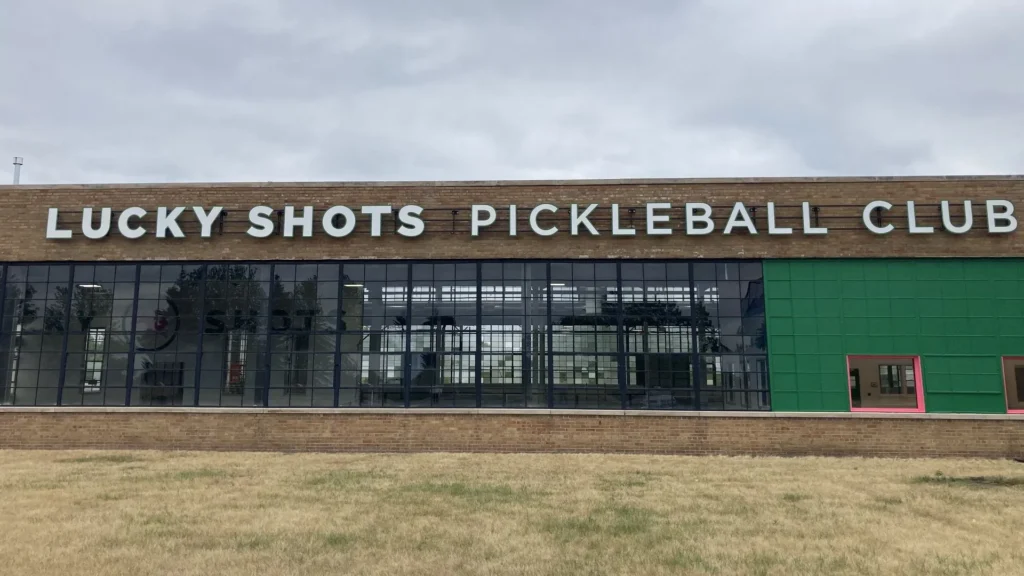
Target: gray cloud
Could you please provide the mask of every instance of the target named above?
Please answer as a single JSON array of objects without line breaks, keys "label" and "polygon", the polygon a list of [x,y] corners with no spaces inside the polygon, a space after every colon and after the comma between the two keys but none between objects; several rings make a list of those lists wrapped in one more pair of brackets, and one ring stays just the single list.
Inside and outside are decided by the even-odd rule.
[{"label": "gray cloud", "polygon": [[263,0],[5,0],[0,19],[0,55],[7,69],[0,87],[0,154],[26,156],[22,182],[64,182],[364,180],[1003,173],[1024,173],[1024,34],[1024,4],[1016,0],[700,0],[621,2],[590,0],[483,2],[476,0],[401,1]]}]

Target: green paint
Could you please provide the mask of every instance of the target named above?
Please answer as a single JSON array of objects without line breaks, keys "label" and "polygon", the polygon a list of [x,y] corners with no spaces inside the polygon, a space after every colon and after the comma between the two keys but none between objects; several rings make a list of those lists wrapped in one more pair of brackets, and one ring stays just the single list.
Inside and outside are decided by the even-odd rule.
[{"label": "green paint", "polygon": [[846,355],[915,355],[921,358],[927,412],[1001,413],[1006,411],[1000,359],[1002,355],[1024,355],[1024,259],[879,259],[873,260],[769,260],[764,262],[767,325],[772,406],[774,411],[849,411],[846,371]]}]

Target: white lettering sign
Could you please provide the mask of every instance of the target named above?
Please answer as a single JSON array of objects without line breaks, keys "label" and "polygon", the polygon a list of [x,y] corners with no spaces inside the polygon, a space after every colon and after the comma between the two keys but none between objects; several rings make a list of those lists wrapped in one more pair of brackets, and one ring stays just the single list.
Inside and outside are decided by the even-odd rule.
[{"label": "white lettering sign", "polygon": [[[562,207],[546,202],[526,208],[529,234],[546,238],[560,233],[575,236],[598,236],[609,231],[612,237],[669,236],[677,229],[686,236],[733,235],[741,231],[754,236],[760,233],[756,206],[737,201],[726,206],[693,201],[675,207],[669,202],[651,202],[635,209],[613,204],[572,204]],[[288,238],[309,238],[322,234],[334,238],[350,237],[362,223],[371,238],[384,237],[385,219],[394,225],[393,233],[406,238],[422,237],[431,226],[443,229],[448,219],[426,217],[424,206],[404,205],[329,206],[318,220],[316,207],[286,205],[279,209],[261,204],[248,209],[246,234],[254,239],[278,235]],[[95,241],[116,234],[131,240],[149,235],[157,239],[180,238],[195,235],[210,239],[219,220],[224,227],[226,213],[223,206],[162,206],[151,209],[132,207],[121,209],[87,206],[71,212],[53,207],[47,208],[45,238],[64,241],[79,236]],[[956,200],[963,208],[962,214],[953,202],[946,200],[923,208],[919,202],[905,201],[905,216],[887,200],[873,200],[859,208],[862,228],[875,235],[888,235],[901,230],[911,235],[943,233],[962,236],[974,228],[974,206],[971,201]],[[827,235],[830,229],[821,223],[842,216],[847,207],[826,206],[824,216],[811,202],[793,202],[787,205],[766,202],[768,236]],[[468,209],[470,237],[502,235],[518,237],[518,205],[508,204],[507,231],[494,205],[474,204]],[[1009,234],[1017,231],[1018,221],[1012,200],[994,199],[984,201],[986,228],[989,234]],[[801,222],[800,230],[779,224],[786,219]],[[454,210],[449,230],[466,225],[453,219],[460,211]],[[643,225],[637,226],[632,217],[642,209]]]}]

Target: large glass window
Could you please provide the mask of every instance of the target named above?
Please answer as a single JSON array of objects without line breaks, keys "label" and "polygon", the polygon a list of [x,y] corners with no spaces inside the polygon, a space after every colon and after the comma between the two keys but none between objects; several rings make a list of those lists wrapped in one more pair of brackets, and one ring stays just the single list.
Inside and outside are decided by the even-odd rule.
[{"label": "large glass window", "polygon": [[411,322],[410,326],[411,352],[409,357],[411,374],[409,396],[411,406],[462,407],[476,407],[477,312],[476,308],[477,272],[475,263],[412,264]]},{"label": "large glass window", "polygon": [[626,334],[625,348],[628,408],[695,409],[698,405],[694,364],[696,337],[690,267],[687,263],[651,263],[623,262],[622,266],[622,290],[623,328]]},{"label": "large glass window", "polygon": [[409,264],[361,263],[346,263],[342,265],[341,296],[339,406],[405,406],[404,386],[405,378],[408,306]]},{"label": "large glass window", "polygon": [[766,342],[762,276],[760,263],[721,262],[694,264],[694,326],[697,337],[697,349],[702,358],[703,373],[698,381],[700,401],[703,409],[734,410],[756,410],[768,408]]},{"label": "large glass window", "polygon": [[263,370],[268,352],[266,347],[268,327],[268,300],[270,292],[270,264],[222,264],[206,266],[201,292],[203,296],[202,349],[199,406],[264,406],[267,376]]},{"label": "large glass window", "polygon": [[622,408],[622,399],[619,381],[619,309],[617,265],[613,263],[569,262],[551,263],[550,292],[552,316],[552,350],[554,406],[570,408]]},{"label": "large glass window", "polygon": [[[275,262],[4,265],[0,322],[0,403],[28,405],[256,406],[285,407],[531,407],[539,408],[764,410],[769,409],[762,271],[758,262],[620,261]],[[887,380],[888,396],[914,395],[914,379],[899,370]]]},{"label": "large glass window", "polygon": [[130,394],[130,405],[159,406],[193,405],[197,394],[196,369],[199,355],[200,317],[203,301],[201,296],[203,267],[191,264],[140,265],[140,278],[134,337],[135,343]]},{"label": "large glass window", "polygon": [[489,262],[481,264],[481,284],[479,302],[481,313],[480,366],[481,392],[481,405],[487,407],[548,407],[549,342],[550,328],[548,309],[548,265],[541,263],[511,263]]},{"label": "large glass window", "polygon": [[135,305],[135,278],[137,267],[133,265],[79,265],[74,267],[71,289],[69,327],[62,405],[124,405],[126,397],[132,317]]},{"label": "large glass window", "polygon": [[269,406],[330,407],[334,405],[334,364],[339,281],[337,264],[276,264],[271,285],[269,328],[270,353]]},{"label": "large glass window", "polygon": [[64,347],[70,292],[70,267],[66,265],[30,265],[26,266],[8,266],[5,274],[4,315],[0,329],[5,372],[0,381],[0,399],[4,404],[25,405],[59,405],[62,355]]}]

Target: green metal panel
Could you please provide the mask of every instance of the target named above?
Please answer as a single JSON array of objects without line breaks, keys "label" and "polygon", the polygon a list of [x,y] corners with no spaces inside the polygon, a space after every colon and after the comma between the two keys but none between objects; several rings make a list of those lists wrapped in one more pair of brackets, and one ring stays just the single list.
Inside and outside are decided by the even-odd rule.
[{"label": "green metal panel", "polygon": [[1000,361],[1003,355],[1024,355],[1024,259],[880,259],[872,260],[770,260],[764,262],[765,293],[773,411],[849,411],[846,359],[847,355],[912,355],[921,357],[926,410],[930,412],[995,413],[1006,411]]}]

